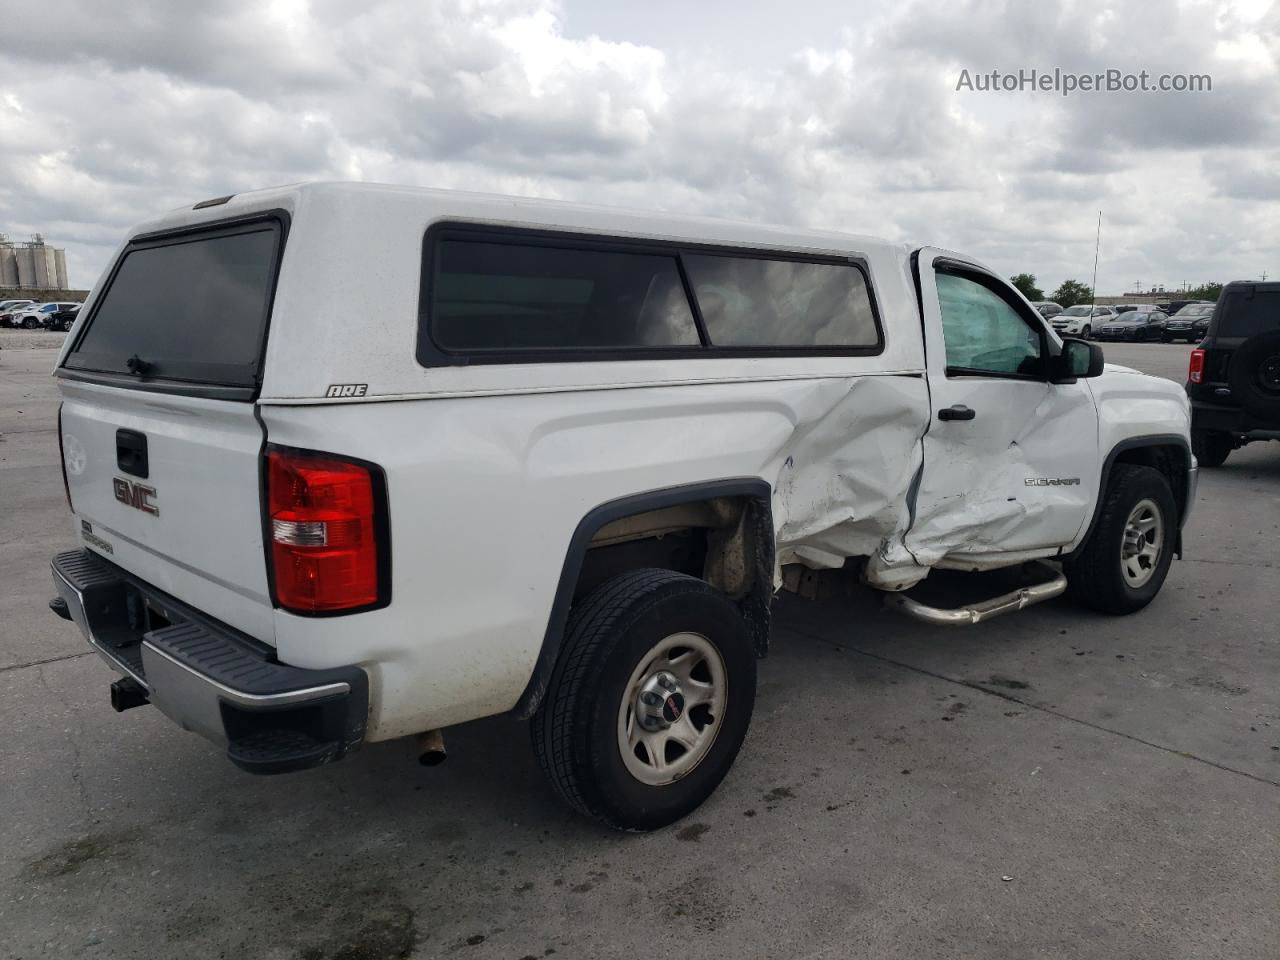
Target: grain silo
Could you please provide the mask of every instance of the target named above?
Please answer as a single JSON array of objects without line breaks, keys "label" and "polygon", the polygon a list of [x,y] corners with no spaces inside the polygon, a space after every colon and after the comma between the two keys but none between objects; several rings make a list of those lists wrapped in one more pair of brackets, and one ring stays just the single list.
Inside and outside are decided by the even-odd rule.
[{"label": "grain silo", "polygon": [[57,263],[57,253],[61,252],[47,246],[41,234],[35,234],[30,242],[19,245],[16,250],[18,286],[33,289],[64,289],[64,284],[59,282]]},{"label": "grain silo", "polygon": [[28,244],[21,244],[16,247],[16,261],[19,287],[28,288],[35,288],[35,257],[32,246]]},{"label": "grain silo", "polygon": [[0,287],[9,288],[18,286],[18,275],[16,249],[13,243],[4,235],[0,234]]},{"label": "grain silo", "polygon": [[15,243],[0,233],[0,288],[19,289],[27,291],[46,290],[69,290],[65,250],[52,248],[46,244],[42,235],[34,234],[29,242]]}]

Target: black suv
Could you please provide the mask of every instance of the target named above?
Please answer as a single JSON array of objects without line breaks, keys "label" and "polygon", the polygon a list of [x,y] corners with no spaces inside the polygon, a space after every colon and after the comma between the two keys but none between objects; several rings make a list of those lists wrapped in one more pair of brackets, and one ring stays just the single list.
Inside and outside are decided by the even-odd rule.
[{"label": "black suv", "polygon": [[53,331],[69,331],[75,320],[80,308],[80,304],[61,304],[61,309],[46,316],[44,323],[46,328]]},{"label": "black suv", "polygon": [[1220,295],[1203,342],[1192,352],[1186,389],[1192,403],[1192,440],[1194,453],[1203,467],[1220,467],[1232,450],[1254,440],[1280,439],[1280,283],[1236,282],[1228,284]]}]

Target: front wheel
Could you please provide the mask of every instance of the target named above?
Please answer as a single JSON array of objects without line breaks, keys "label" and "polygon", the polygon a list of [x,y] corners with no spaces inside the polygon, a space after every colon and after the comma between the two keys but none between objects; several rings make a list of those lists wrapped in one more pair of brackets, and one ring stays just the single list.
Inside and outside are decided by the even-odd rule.
[{"label": "front wheel", "polygon": [[39,326],[39,322],[34,318],[29,317],[24,320],[22,325],[24,329],[33,330]]},{"label": "front wheel", "polygon": [[560,796],[576,810],[621,830],[650,830],[666,826],[693,811],[714,791],[731,767],[749,728],[756,687],[756,655],[742,614],[730,600],[701,580],[668,570],[646,569],[621,575],[603,584],[575,607],[543,704],[531,721],[531,735],[537,760]]},{"label": "front wheel", "polygon": [[1082,329],[1081,334],[1082,338],[1089,341],[1092,337],[1092,331],[1091,326],[1087,325]]},{"label": "front wheel", "polygon": [[1119,615],[1136,612],[1146,606],[1159,591],[1167,576],[1177,535],[1177,509],[1169,483],[1165,476],[1154,468],[1132,464],[1117,464],[1112,471],[1095,526],[1080,555],[1064,564],[1070,595],[1080,604],[1102,612]]}]

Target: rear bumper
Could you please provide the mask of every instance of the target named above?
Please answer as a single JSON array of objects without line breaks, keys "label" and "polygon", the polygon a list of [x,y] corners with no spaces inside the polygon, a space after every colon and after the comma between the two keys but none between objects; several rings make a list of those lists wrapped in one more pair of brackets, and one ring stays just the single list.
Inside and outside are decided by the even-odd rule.
[{"label": "rear bumper", "polygon": [[1251,439],[1280,439],[1280,422],[1265,422],[1251,416],[1241,407],[1214,404],[1192,399],[1192,430],[1223,432]]},{"label": "rear bumper", "polygon": [[111,666],[145,688],[148,699],[175,722],[225,748],[230,760],[252,773],[281,773],[322,765],[341,758],[363,740],[368,716],[368,677],[356,666],[319,670],[300,669],[275,662],[270,650],[202,616],[88,551],[79,550],[56,555],[52,562],[53,583],[70,619],[78,625],[89,643]]}]

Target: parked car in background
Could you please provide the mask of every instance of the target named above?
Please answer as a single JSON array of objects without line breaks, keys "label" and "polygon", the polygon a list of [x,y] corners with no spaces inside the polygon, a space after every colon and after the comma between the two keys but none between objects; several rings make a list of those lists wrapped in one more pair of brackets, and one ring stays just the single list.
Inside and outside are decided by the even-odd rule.
[{"label": "parked car in background", "polygon": [[1032,303],[1041,315],[1048,319],[1055,317],[1064,311],[1060,304],[1050,301],[1038,301]]},{"label": "parked car in background", "polygon": [[1124,311],[1106,323],[1095,328],[1093,335],[1096,340],[1149,341],[1162,339],[1168,315],[1149,308]]},{"label": "parked car in background", "polygon": [[80,308],[80,304],[74,303],[72,304],[61,304],[63,308],[46,316],[45,325],[48,330],[63,332],[69,331],[75,320]]},{"label": "parked car in background", "polygon": [[1052,327],[1059,335],[1078,336],[1088,339],[1098,323],[1113,319],[1116,315],[1111,307],[1084,305],[1077,305],[1068,308],[1051,319]]},{"label": "parked car in background", "polygon": [[71,307],[78,307],[79,303],[69,302],[49,302],[37,305],[33,304],[19,310],[12,314],[11,326],[31,330],[48,327],[52,315]]},{"label": "parked car in background", "polygon": [[35,301],[28,299],[11,299],[9,300],[0,301],[0,327],[10,327],[16,325],[12,323],[13,315],[27,307],[35,304]]},{"label": "parked car in background", "polygon": [[1167,342],[1184,339],[1191,343],[1198,342],[1206,334],[1214,308],[1214,304],[1200,303],[1193,303],[1185,306],[1169,318],[1166,324],[1163,339]]},{"label": "parked car in background", "polygon": [[1172,300],[1169,305],[1168,313],[1172,316],[1178,312],[1184,307],[1193,304],[1214,306],[1213,301],[1197,300]]},{"label": "parked car in background", "polygon": [[1202,466],[1219,467],[1234,449],[1260,439],[1280,440],[1280,283],[1232,282],[1224,288],[1215,307],[1204,340],[1191,352],[1186,389],[1192,404],[1192,447]]}]

